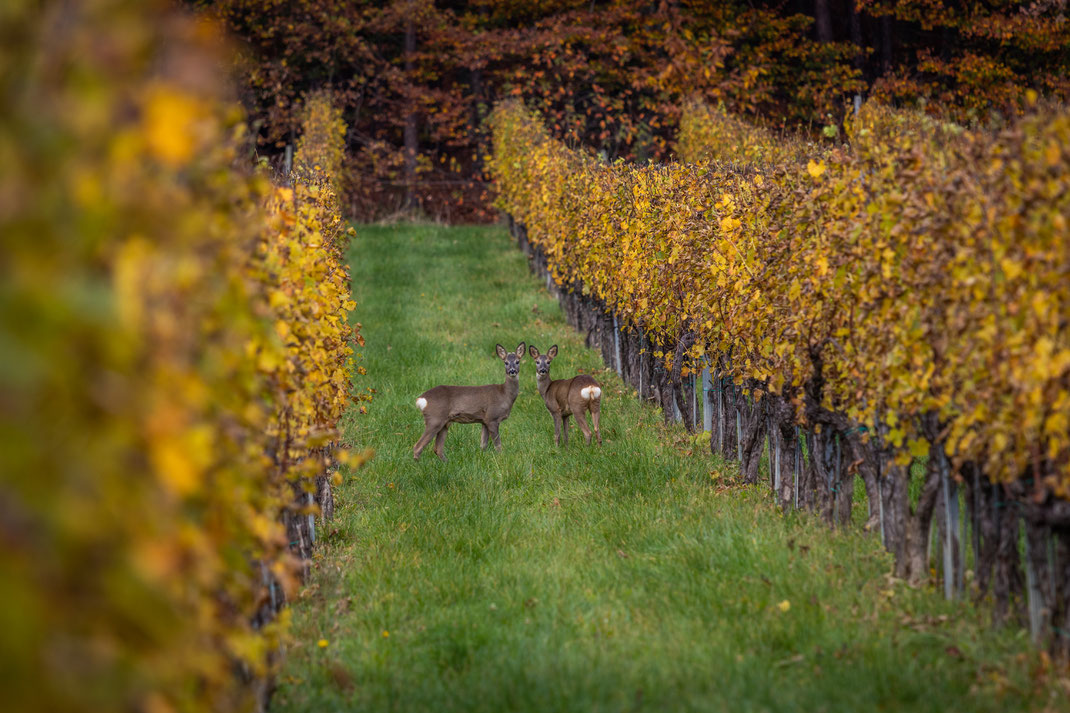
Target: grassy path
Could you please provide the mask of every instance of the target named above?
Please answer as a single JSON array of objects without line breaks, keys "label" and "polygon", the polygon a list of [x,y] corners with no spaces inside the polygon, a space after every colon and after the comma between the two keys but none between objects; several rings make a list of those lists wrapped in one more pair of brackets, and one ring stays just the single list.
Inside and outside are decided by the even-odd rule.
[{"label": "grassy path", "polygon": [[[640,406],[571,331],[500,228],[362,227],[353,249],[353,278],[366,347],[367,384],[379,390],[367,415],[350,418],[347,437],[377,450],[375,460],[341,486],[335,522],[315,563],[313,580],[293,609],[295,636],[274,705],[279,711],[631,711],[1010,710],[1042,708],[1053,701],[1020,632],[991,632],[975,609],[888,580],[889,562],[870,536],[833,533],[804,516],[780,516],[763,493],[730,485],[730,468],[689,444],[682,431],[664,429],[652,409]],[[492,353],[496,341],[513,350],[519,341],[562,348],[552,373],[559,378],[584,368],[603,382],[603,449],[585,448],[577,430],[567,449],[552,447],[552,421],[537,393],[531,358],[522,362],[520,396],[501,430],[504,451],[479,452],[479,425],[451,427],[445,465],[428,450],[419,464],[410,455],[423,423],[412,401],[421,391],[440,383],[475,384],[502,381],[502,364]]]}]

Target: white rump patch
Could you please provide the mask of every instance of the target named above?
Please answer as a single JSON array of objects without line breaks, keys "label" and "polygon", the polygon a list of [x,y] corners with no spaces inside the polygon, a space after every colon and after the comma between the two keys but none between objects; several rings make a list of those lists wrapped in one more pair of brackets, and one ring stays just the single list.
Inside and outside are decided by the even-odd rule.
[{"label": "white rump patch", "polygon": [[420,396],[415,402],[417,407],[422,411],[425,409],[428,403],[426,399]]},{"label": "white rump patch", "polygon": [[586,400],[599,399],[601,394],[601,389],[597,386],[592,386],[581,388],[581,396]]}]

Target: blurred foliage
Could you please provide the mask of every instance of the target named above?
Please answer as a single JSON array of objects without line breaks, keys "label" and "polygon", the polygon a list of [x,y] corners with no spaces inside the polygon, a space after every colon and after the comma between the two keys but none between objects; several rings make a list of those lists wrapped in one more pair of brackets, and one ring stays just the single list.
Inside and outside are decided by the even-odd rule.
[{"label": "blurred foliage", "polygon": [[217,28],[156,1],[13,2],[0,10],[0,228],[4,257],[0,265],[0,553],[0,671],[5,709],[22,711],[229,710],[245,707],[251,694],[241,679],[262,676],[286,626],[286,615],[257,629],[251,623],[268,598],[264,570],[291,594],[300,571],[278,519],[298,489],[323,476],[327,456],[307,454],[329,437],[350,392],[349,280],[337,250],[344,232],[328,185],[311,179],[281,190],[250,170],[252,153],[241,110],[220,80],[232,60]]},{"label": "blurred foliage", "polygon": [[[993,110],[1012,117],[1024,108],[1027,88],[1064,100],[1070,97],[1070,31],[1064,0],[1009,2],[927,0],[825,0],[821,2],[664,0],[639,4],[622,0],[519,2],[512,0],[391,0],[387,2],[323,0],[287,4],[273,0],[189,0],[222,18],[244,45],[245,102],[260,127],[259,138],[267,152],[278,152],[298,136],[303,96],[318,89],[332,90],[350,128],[347,206],[363,219],[399,210],[410,187],[423,211],[448,220],[485,220],[493,216],[482,183],[483,160],[490,143],[483,121],[490,107],[504,98],[518,98],[542,115],[549,131],[560,140],[589,147],[610,159],[665,161],[685,99],[691,95],[751,118],[762,116],[770,130],[794,129],[836,137],[845,104],[858,92],[903,106],[924,103],[926,111],[960,122],[987,121]],[[410,165],[404,151],[406,129],[412,129],[417,155]]]},{"label": "blurred foliage", "polygon": [[[494,216],[483,184],[482,165],[490,141],[482,121],[495,100],[517,96],[542,112],[557,137],[589,146],[613,158],[665,160],[683,99],[692,94],[723,101],[737,111],[768,113],[783,121],[811,122],[841,111],[844,93],[862,89],[847,43],[818,43],[809,38],[809,17],[743,2],[710,3],[693,0],[639,4],[616,0],[593,2],[573,0],[531,3],[508,0],[351,2],[330,0],[283,4],[274,0],[202,0],[194,4],[222,17],[246,49],[241,67],[248,92],[245,99],[260,127],[261,143],[275,153],[297,136],[304,94],[324,87],[332,90],[349,126],[348,205],[355,215],[371,219],[399,209],[411,180],[423,211],[449,220],[487,220]],[[413,176],[408,177],[403,134],[411,121],[418,147]],[[412,47],[406,50],[406,35],[411,33]]]},{"label": "blurred foliage", "polygon": [[876,18],[887,18],[894,45],[881,61],[885,70],[872,82],[871,97],[886,102],[921,104],[927,111],[961,123],[986,122],[993,110],[1012,117],[1027,109],[1029,90],[1064,100],[1070,99],[1070,28],[1066,0],[999,1],[963,0],[856,0],[862,11]]},{"label": "blurred foliage", "polygon": [[330,93],[320,90],[307,97],[304,103],[305,113],[302,122],[302,133],[297,145],[294,157],[295,165],[300,169],[321,172],[331,180],[338,181],[343,174],[346,127],[340,108],[336,106]]},{"label": "blurred foliage", "polygon": [[969,130],[916,113],[868,103],[848,123],[850,145],[836,148],[776,137],[717,111],[693,105],[680,142],[699,162],[642,167],[604,161],[552,139],[537,118],[513,102],[495,110],[493,172],[497,180],[500,207],[526,226],[529,238],[547,254],[554,279],[561,285],[579,284],[658,344],[672,344],[687,331],[697,336],[689,357],[718,359],[739,383],[787,396],[805,420],[804,400],[812,399],[882,434],[901,462],[930,452],[925,417],[935,413],[943,427],[937,436],[955,460],[976,462],[993,482],[1033,476],[1032,492],[1038,503],[1051,495],[1070,499],[1070,280],[1070,115],[1064,107],[1035,105],[1025,116],[996,131]]},{"label": "blurred foliage", "polygon": [[740,166],[774,164],[803,160],[816,154],[820,149],[811,142],[789,132],[773,130],[729,112],[723,104],[713,107],[693,97],[683,107],[675,154],[683,160],[693,164],[711,158],[724,162],[731,162]]}]

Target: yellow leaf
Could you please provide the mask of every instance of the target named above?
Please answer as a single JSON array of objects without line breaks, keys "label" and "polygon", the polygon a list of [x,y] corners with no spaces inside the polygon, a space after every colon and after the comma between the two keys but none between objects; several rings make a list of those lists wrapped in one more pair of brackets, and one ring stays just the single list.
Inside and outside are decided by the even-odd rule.
[{"label": "yellow leaf", "polygon": [[1014,279],[1020,275],[1023,271],[1023,265],[1008,257],[1004,257],[1000,262],[1001,268],[1008,279]]},{"label": "yellow leaf", "polygon": [[165,163],[176,166],[183,164],[191,158],[195,148],[194,133],[194,125],[201,113],[201,109],[196,99],[174,87],[160,86],[149,92],[143,112],[142,125],[148,150],[156,158]]},{"label": "yellow leaf", "polygon": [[923,439],[909,439],[908,444],[908,449],[911,455],[917,457],[923,457],[929,453],[929,444]]},{"label": "yellow leaf", "polygon": [[810,176],[815,179],[819,178],[827,170],[824,161],[816,162],[812,159],[808,162],[807,169]]},{"label": "yellow leaf", "polygon": [[791,605],[789,600],[782,600],[776,607],[782,612],[786,612],[790,610]]},{"label": "yellow leaf", "polygon": [[823,276],[827,274],[829,270],[829,265],[827,257],[822,255],[815,260],[815,264],[818,269],[819,276]]},{"label": "yellow leaf", "polygon": [[170,491],[180,496],[188,495],[195,491],[200,483],[200,474],[196,465],[180,439],[168,438],[154,445],[151,452],[152,463],[164,484]]}]

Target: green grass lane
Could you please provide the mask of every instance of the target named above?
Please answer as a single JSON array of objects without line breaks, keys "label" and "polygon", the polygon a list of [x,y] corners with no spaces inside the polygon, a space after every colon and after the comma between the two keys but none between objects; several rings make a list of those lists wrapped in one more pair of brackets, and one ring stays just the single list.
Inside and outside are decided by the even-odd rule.
[{"label": "green grass lane", "polygon": [[[686,711],[1025,710],[1060,704],[1020,630],[990,630],[985,613],[967,604],[943,602],[936,592],[912,590],[886,577],[891,564],[871,535],[832,532],[808,516],[778,514],[766,492],[732,485],[730,467],[690,444],[682,429],[669,429],[584,347],[500,228],[362,227],[351,249],[355,298],[367,343],[361,385],[378,389],[366,415],[351,414],[345,425],[350,442],[377,449],[374,460],[339,487],[336,519],[329,527],[305,590],[292,609],[294,635],[273,706],[280,711]],[[587,448],[576,428],[568,448],[552,446],[553,422],[537,392],[531,358],[522,362],[519,398],[501,429],[503,453],[479,451],[479,425],[452,425],[445,445],[449,463],[440,463],[429,448],[417,464],[410,452],[424,425],[413,400],[431,385],[500,383],[504,372],[492,349],[496,341],[513,350],[520,341],[562,349],[552,372],[558,378],[589,370],[603,385],[603,448]]]}]

